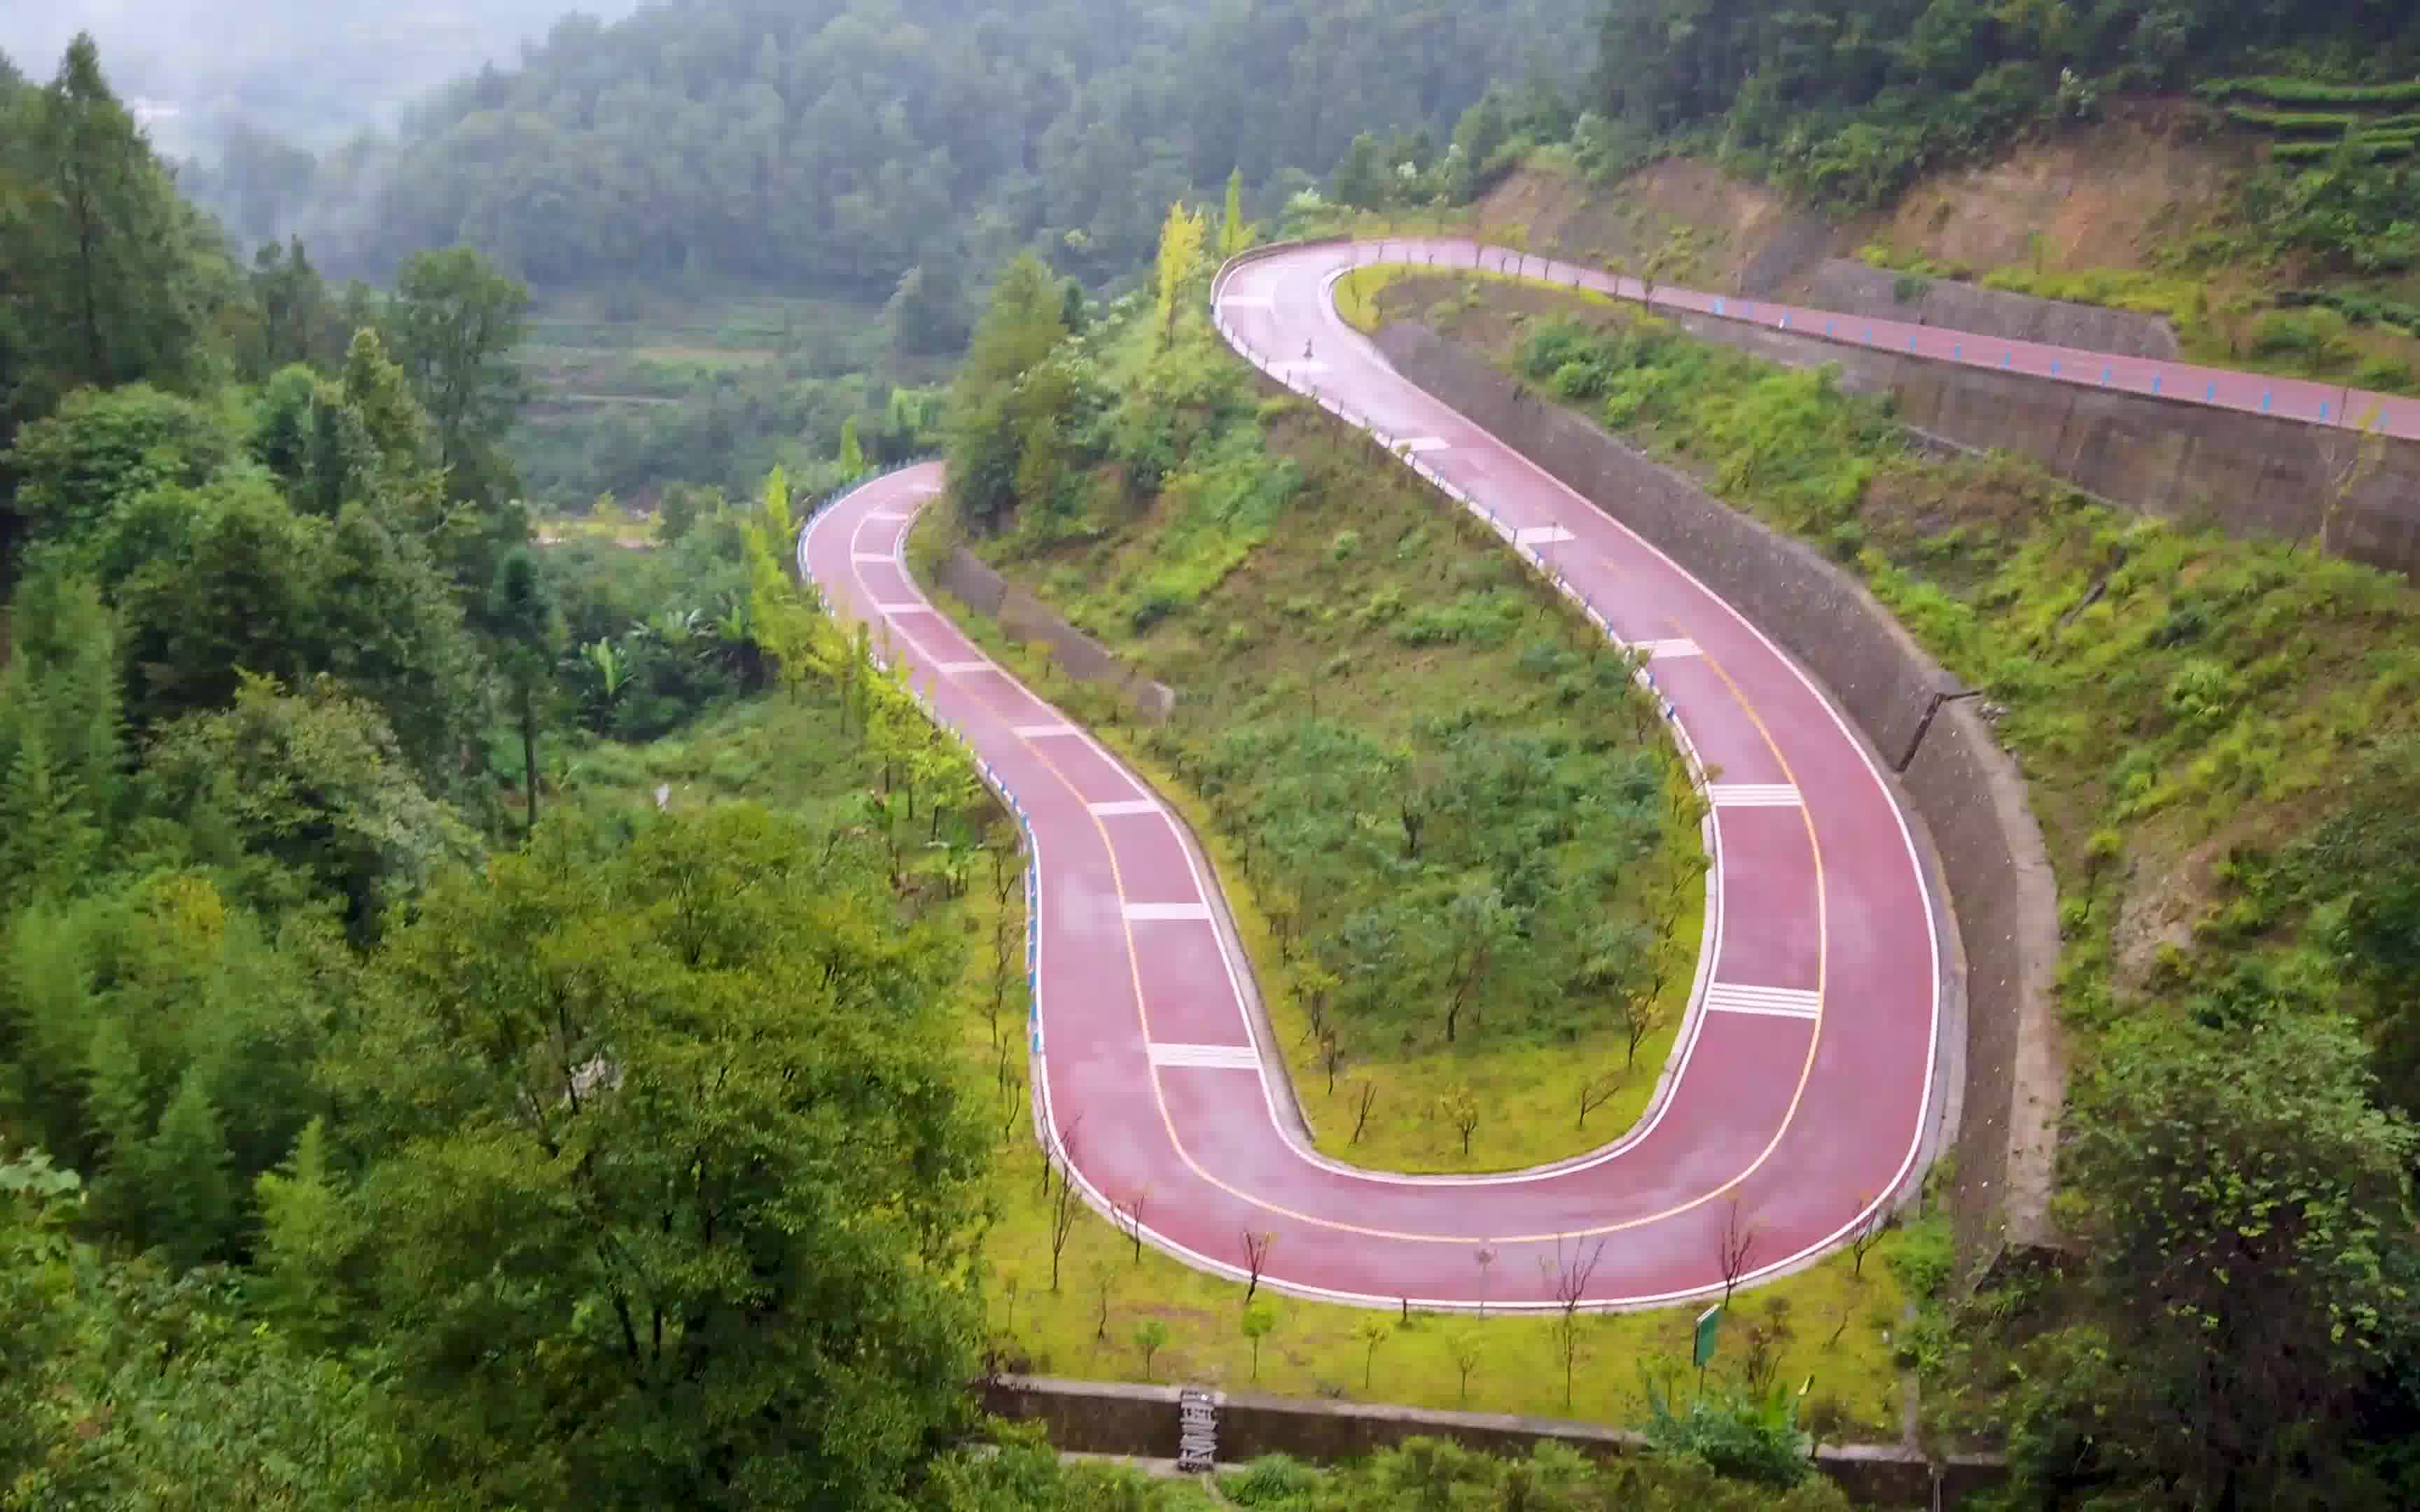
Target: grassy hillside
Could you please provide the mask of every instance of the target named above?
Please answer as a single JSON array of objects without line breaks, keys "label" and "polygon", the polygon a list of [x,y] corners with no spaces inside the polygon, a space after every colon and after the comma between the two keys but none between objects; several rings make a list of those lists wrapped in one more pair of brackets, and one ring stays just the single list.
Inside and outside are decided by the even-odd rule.
[{"label": "grassy hillside", "polygon": [[[923,886],[908,889],[912,908],[943,910],[966,933],[960,1073],[968,1095],[997,1114],[987,1258],[991,1350],[1002,1366],[1106,1379],[1198,1381],[1233,1388],[1636,1423],[1648,1414],[1641,1381],[1685,1357],[1691,1321],[1686,1310],[1583,1318],[1571,1397],[1564,1396],[1561,1344],[1549,1319],[1397,1317],[1270,1298],[1273,1327],[1257,1352],[1239,1329],[1241,1287],[1191,1271],[1148,1248],[1137,1252],[1109,1222],[1083,1211],[1053,1269],[1050,1210],[1015,1057],[1003,1061],[989,1013],[989,937],[1004,918],[1012,939],[1020,932],[1021,887],[996,896],[984,861],[960,899]],[[802,700],[768,697],[726,710],[673,737],[643,747],[581,740],[564,755],[561,804],[609,828],[651,804],[660,783],[676,810],[746,798],[841,826],[852,825],[878,772],[827,689],[812,686]],[[1813,1396],[1845,1437],[1890,1437],[1898,1415],[1890,1335],[1902,1319],[1902,1274],[1925,1286],[1945,1262],[1941,1234],[1927,1226],[1894,1234],[1859,1268],[1846,1256],[1744,1297],[1715,1380],[1816,1381]],[[1136,1335],[1154,1322],[1166,1332],[1146,1369]],[[1473,1361],[1466,1389],[1455,1355]],[[1381,1325],[1374,1347],[1365,1326]]]},{"label": "grassy hillside", "polygon": [[1110,428],[1140,426],[1181,405],[1192,433],[1160,454],[1158,486],[1144,490],[1139,467],[1100,469],[1074,516],[1031,512],[1015,531],[978,547],[1078,623],[1180,692],[1174,719],[1127,739],[1234,864],[1227,872],[1256,898],[1262,981],[1321,1146],[1341,1158],[1418,1169],[1508,1168],[1574,1153],[1606,1140],[1643,1108],[1686,1000],[1702,899],[1699,806],[1624,659],[1478,525],[1287,398],[1252,403],[1249,369],[1195,330],[1171,354],[1156,353],[1148,320],[1099,337],[1106,391],[1134,395]]},{"label": "grassy hillside", "polygon": [[[2161,1140],[2203,1112],[2135,1100],[2174,1064],[2242,1088],[2310,1069],[2265,1059],[2262,1046],[2359,1027],[2369,1063],[2336,1084],[2328,1114],[2304,1113],[2259,1158],[2290,1162],[2336,1125],[2382,1119],[2371,1137],[2397,1149],[2420,1031],[2408,991],[2420,875],[2409,844],[2420,594],[2404,580],[2298,548],[2194,532],[2099,506],[2015,462],[1931,460],[1908,452],[1879,404],[1838,393],[1822,373],[1777,369],[1617,308],[1497,284],[1406,276],[1377,292],[1379,310],[1443,325],[1745,509],[1849,563],[1932,653],[2002,708],[1998,732],[2025,772],[2058,875],[2066,948],[2059,996],[2081,1068],[2062,1171],[2075,1230],[2090,1245],[2063,1288],[1989,1294],[1919,1335],[1949,1418],[2041,1449],[2040,1411],[2076,1412],[2118,1383],[2066,1374],[2047,1383],[2002,1374],[2005,1348],[2044,1369],[2042,1350],[2079,1347],[2063,1328],[2135,1328],[2154,1356],[2201,1348],[2162,1329],[2180,1313],[2141,1294],[2164,1270],[2128,1246],[2139,1214],[2155,1213],[2162,1254],[2196,1257],[2246,1112],[2233,1111],[2188,1136],[2175,1169],[2159,1169]],[[2280,1310],[2293,1304],[2314,1234],[2299,1215],[2283,1230],[2229,1218],[2208,1242],[2225,1255],[2232,1302],[2201,1304],[2219,1320],[2267,1287]],[[2398,1178],[2367,1199],[2391,1232],[2410,1212]],[[2268,1198],[2263,1212],[2303,1214],[2310,1188]],[[2359,1376],[2337,1374],[2321,1390],[2357,1394]]]}]

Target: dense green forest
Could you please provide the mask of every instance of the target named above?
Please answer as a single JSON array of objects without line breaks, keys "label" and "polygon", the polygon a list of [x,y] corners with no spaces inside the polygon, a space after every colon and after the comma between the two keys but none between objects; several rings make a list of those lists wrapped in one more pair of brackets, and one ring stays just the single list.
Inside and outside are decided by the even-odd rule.
[{"label": "dense green forest", "polygon": [[[2393,0],[2309,8],[2253,0],[2173,0],[2166,4],[1876,0],[1814,8],[1764,0],[1716,8],[1691,0],[1611,0],[1603,12],[1592,127],[1581,143],[1616,165],[1658,143],[1711,149],[1741,171],[1771,177],[1822,206],[1853,210],[1883,204],[1923,173],[1983,161],[2022,131],[2091,118],[2119,94],[2238,93],[2293,111],[2337,111],[2333,131],[2348,151],[2330,157],[2330,123],[2249,186],[2243,210],[2247,234],[2201,250],[2219,258],[2286,252],[2375,273],[2420,266],[2420,240],[2410,209],[2420,194],[2420,172],[2402,161],[2411,137],[2390,119],[2386,144],[2350,142],[2367,130],[2361,85],[2409,84],[2420,70],[2420,13]],[[2262,125],[2239,115],[2211,124]]]},{"label": "dense green forest", "polygon": [[285,177],[226,190],[308,212],[238,228],[256,237],[297,229],[346,266],[384,267],[413,248],[468,240],[540,286],[709,272],[889,298],[914,269],[947,345],[950,295],[963,281],[1029,244],[1046,247],[1061,270],[1096,282],[1146,260],[1167,202],[1220,183],[1239,165],[1252,193],[1309,183],[1361,130],[1449,126],[1493,82],[1540,69],[1568,80],[1585,59],[1592,0],[1529,0],[1491,8],[1327,0],[1227,0],[1199,8],[1119,0],[1047,0],[1009,10],[956,0],[907,8],[890,0],[669,0],[612,25],[567,18],[519,69],[484,69],[412,112],[393,143],[263,167]]}]

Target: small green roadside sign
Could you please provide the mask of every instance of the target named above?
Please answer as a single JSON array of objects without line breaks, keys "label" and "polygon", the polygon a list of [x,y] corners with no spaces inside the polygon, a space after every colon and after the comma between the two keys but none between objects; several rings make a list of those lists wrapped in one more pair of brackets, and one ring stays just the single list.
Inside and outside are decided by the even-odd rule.
[{"label": "small green roadside sign", "polygon": [[1702,1370],[1714,1355],[1723,1306],[1719,1303],[1708,1308],[1697,1318],[1695,1326],[1693,1354],[1693,1366]]}]

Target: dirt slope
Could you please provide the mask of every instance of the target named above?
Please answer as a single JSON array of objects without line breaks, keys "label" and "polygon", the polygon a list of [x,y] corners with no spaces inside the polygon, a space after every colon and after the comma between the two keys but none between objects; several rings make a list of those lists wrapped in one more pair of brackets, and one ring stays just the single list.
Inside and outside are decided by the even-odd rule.
[{"label": "dirt slope", "polygon": [[1885,241],[1902,252],[1979,268],[2043,261],[2066,268],[2141,268],[2160,242],[2216,209],[2228,187],[2252,162],[2250,147],[2210,135],[2203,113],[2177,102],[2139,102],[2116,106],[2104,122],[2021,145],[1993,165],[1946,173],[1917,184],[1890,212],[1827,220],[1765,186],[1730,177],[1706,160],[1664,159],[1607,191],[1552,169],[1527,169],[1499,186],[1478,206],[1478,222],[1490,231],[1526,233],[1530,248],[1603,260],[1638,260],[1668,248],[1677,255],[1668,279],[1799,295],[1800,276],[1824,256],[1849,256],[1868,241]]}]

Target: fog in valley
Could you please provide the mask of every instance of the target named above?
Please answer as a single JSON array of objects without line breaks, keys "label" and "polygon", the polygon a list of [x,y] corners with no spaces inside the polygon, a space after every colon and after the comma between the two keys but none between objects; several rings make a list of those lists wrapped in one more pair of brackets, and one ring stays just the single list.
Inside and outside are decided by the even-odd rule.
[{"label": "fog in valley", "polygon": [[[114,85],[138,110],[159,146],[173,156],[214,156],[225,125],[234,121],[308,147],[324,148],[363,129],[390,125],[397,107],[487,62],[511,66],[524,42],[539,39],[571,6],[565,0],[427,0],[410,6],[367,5],[348,0],[23,0],[0,7],[0,50],[28,77],[46,78],[77,31],[90,31],[100,44]],[[631,11],[636,0],[587,0],[575,8],[609,20]]]}]

